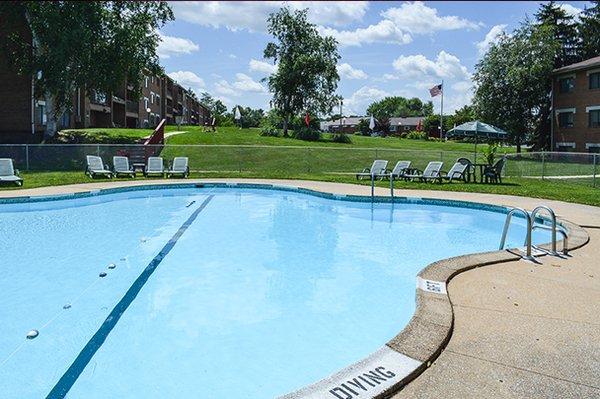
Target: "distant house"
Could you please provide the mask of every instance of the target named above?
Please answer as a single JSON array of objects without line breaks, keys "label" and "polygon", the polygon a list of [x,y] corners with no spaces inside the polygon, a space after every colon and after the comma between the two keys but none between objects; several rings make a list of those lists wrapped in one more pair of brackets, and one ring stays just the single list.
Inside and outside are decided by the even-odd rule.
[{"label": "distant house", "polygon": [[[347,134],[352,134],[358,132],[358,125],[361,120],[365,120],[369,122],[371,116],[365,116],[361,117],[349,117],[321,123],[321,130],[333,133],[342,131]],[[416,130],[419,123],[423,124],[425,117],[408,117],[404,118],[400,117],[392,117],[390,120],[390,132],[393,134],[402,134],[402,133]]]},{"label": "distant house", "polygon": [[553,85],[552,89],[553,97],[553,108],[555,115],[552,121],[552,149],[556,151],[567,151],[600,153],[600,57],[595,57],[587,60],[560,68],[553,71]]}]

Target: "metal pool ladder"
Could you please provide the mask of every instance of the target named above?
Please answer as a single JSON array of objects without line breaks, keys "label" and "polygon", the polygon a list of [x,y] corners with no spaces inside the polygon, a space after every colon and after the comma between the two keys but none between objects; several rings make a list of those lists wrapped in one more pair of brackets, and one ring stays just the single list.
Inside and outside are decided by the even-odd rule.
[{"label": "metal pool ladder", "polygon": [[[552,235],[552,247],[551,251],[543,250],[553,256],[561,256],[556,250],[557,246],[557,239],[556,241],[557,232],[561,234],[563,239],[563,254],[566,255],[568,246],[568,238],[566,232],[557,228],[556,217],[554,211],[550,208],[546,206],[537,206],[530,215],[524,208],[514,208],[510,209],[507,215],[503,230],[502,236],[499,248],[500,250],[504,249],[506,238],[512,217],[515,213],[519,213],[523,214],[526,220],[527,224],[526,238],[524,244],[526,248],[525,255],[521,258],[531,261],[535,261],[535,258],[532,254],[532,232],[536,229],[542,229],[551,231]],[[541,211],[545,211],[550,215],[551,226],[547,226],[544,224],[536,224],[537,214]],[[536,249],[541,250],[541,249],[536,247]]]}]

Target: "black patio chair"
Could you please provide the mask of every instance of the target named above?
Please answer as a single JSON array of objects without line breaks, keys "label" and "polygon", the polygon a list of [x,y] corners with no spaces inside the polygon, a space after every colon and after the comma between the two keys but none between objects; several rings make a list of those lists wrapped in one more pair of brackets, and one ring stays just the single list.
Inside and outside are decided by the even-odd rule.
[{"label": "black patio chair", "polygon": [[503,157],[497,161],[492,165],[485,167],[484,172],[484,176],[486,184],[491,181],[493,183],[502,183],[501,174],[506,161],[505,157]]}]

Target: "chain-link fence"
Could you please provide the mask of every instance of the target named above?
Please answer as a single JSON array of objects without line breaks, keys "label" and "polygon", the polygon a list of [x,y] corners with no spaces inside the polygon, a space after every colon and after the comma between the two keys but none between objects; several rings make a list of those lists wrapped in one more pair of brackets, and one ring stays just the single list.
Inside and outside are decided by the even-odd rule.
[{"label": "chain-link fence", "polygon": [[529,178],[555,180],[566,181],[573,183],[588,185],[595,187],[599,187],[598,174],[600,167],[600,154],[588,153],[556,152],[529,152],[531,153],[510,154],[506,156],[507,160],[505,171],[506,176]]},{"label": "chain-link fence", "polygon": [[116,155],[128,156],[131,163],[144,163],[147,156],[160,155],[167,161],[177,156],[188,156],[191,172],[216,173],[224,172],[231,173],[251,172],[273,174],[279,173],[285,176],[304,174],[351,174],[370,166],[374,159],[388,159],[390,170],[398,160],[411,160],[412,166],[423,169],[429,161],[443,161],[448,170],[459,157],[473,157],[473,152],[458,152],[400,149],[352,148],[301,146],[256,146],[222,145],[162,145],[158,146],[95,144],[24,144],[20,145],[0,145],[0,158],[13,158],[15,167],[23,171],[76,171],[85,169],[85,155],[100,155],[106,164],[112,165],[112,157]]},{"label": "chain-link fence", "polygon": [[[85,167],[85,155],[100,155],[106,164],[112,166],[112,157],[116,155],[128,156],[131,163],[144,164],[148,156],[159,155],[168,161],[177,156],[188,156],[191,171],[215,176],[248,173],[268,177],[288,177],[311,174],[324,174],[351,175],[369,166],[376,159],[388,159],[390,170],[399,159],[411,161],[413,167],[422,169],[431,161],[444,161],[444,169],[448,170],[458,158],[464,157],[474,160],[474,153],[469,151],[436,151],[432,150],[298,146],[206,145],[163,145],[61,144],[20,144],[16,145],[0,145],[0,158],[12,158],[17,168],[23,171],[83,171]],[[578,153],[533,152],[506,155],[507,161],[504,172],[506,177],[516,177],[560,180],[599,187],[597,176],[600,166],[600,154]],[[479,153],[476,160],[481,161],[484,157]]]}]

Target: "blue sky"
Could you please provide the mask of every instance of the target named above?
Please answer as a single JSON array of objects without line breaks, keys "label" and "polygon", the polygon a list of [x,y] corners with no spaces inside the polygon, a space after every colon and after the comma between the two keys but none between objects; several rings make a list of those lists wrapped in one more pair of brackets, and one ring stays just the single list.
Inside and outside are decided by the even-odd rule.
[{"label": "blue sky", "polygon": [[[258,108],[268,109],[270,97],[265,83],[260,81],[276,68],[262,57],[265,44],[272,39],[266,32],[266,19],[269,14],[285,4],[293,8],[308,8],[311,21],[317,25],[321,33],[334,36],[338,40],[341,57],[337,68],[341,76],[338,93],[344,97],[344,114],[363,114],[370,103],[389,95],[398,95],[429,100],[428,88],[444,80],[444,114],[471,102],[472,93],[471,75],[474,67],[487,45],[502,31],[510,33],[527,16],[533,16],[540,2],[433,2],[171,2],[176,19],[161,30],[162,41],[159,47],[161,62],[168,74],[186,87],[190,87],[197,92],[206,91],[219,98],[230,108],[236,104]],[[586,2],[560,2],[564,9],[575,16],[585,6]],[[434,101],[434,107],[439,113],[439,96]]]}]

